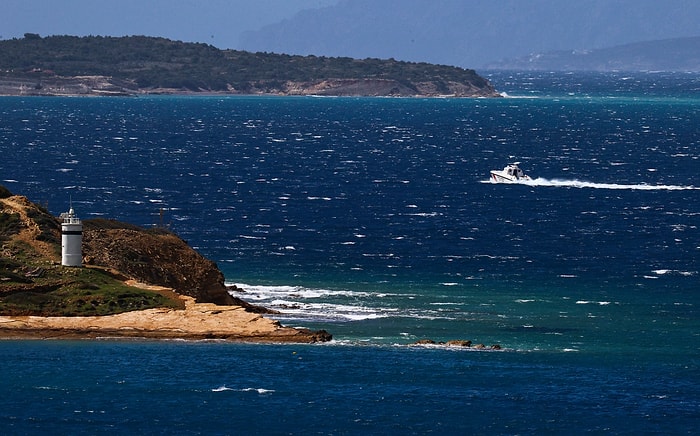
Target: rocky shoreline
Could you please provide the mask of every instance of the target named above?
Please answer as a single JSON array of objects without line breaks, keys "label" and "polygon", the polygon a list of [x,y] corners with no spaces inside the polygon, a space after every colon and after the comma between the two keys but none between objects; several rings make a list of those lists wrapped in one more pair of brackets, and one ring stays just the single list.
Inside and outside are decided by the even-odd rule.
[{"label": "rocky shoreline", "polygon": [[501,97],[492,87],[480,88],[473,85],[453,82],[449,84],[449,90],[440,90],[434,82],[428,81],[415,84],[415,88],[411,88],[396,80],[376,78],[344,79],[331,79],[303,82],[289,81],[273,86],[263,84],[253,85],[244,91],[233,88],[221,91],[204,90],[198,91],[181,88],[141,88],[133,81],[119,80],[105,76],[81,76],[69,77],[40,75],[36,77],[0,77],[0,96],[114,96],[118,97],[148,95],[249,95],[363,97],[445,97],[466,98]]},{"label": "rocky shoreline", "polygon": [[241,306],[221,306],[209,303],[196,303],[192,297],[182,296],[186,309],[166,309],[162,308],[128,312],[105,316],[46,317],[34,316],[0,316],[0,339],[75,339],[120,338],[206,340],[223,340],[239,342],[272,343],[312,343],[331,341],[332,336],[324,330],[316,331],[282,326],[279,322],[247,311]]},{"label": "rocky shoreline", "polygon": [[[332,340],[332,335],[326,331],[283,326],[280,322],[263,316],[279,312],[251,304],[233,295],[245,291],[236,287],[226,287],[223,274],[213,262],[205,258],[176,235],[164,228],[147,229],[114,220],[99,218],[82,221],[82,252],[84,265],[80,268],[60,266],[60,223],[49,212],[22,196],[14,195],[0,185],[0,339],[95,339],[218,340],[261,343],[318,343]],[[501,350],[500,344],[487,346],[467,340],[453,340],[442,343],[423,338],[412,345],[457,347],[478,350]],[[63,290],[58,301],[50,296],[56,290]],[[120,288],[112,295],[106,288]]]},{"label": "rocky shoreline", "polygon": [[500,97],[493,86],[473,70],[454,66],[371,58],[355,59],[345,57],[305,56],[218,49],[208,44],[175,41],[164,38],[140,36],[113,37],[56,35],[43,37],[39,34],[27,33],[23,39],[0,40],[0,95],[45,96],[131,96],[160,94],[171,95],[277,95],[281,96],[306,95],[364,97]]},{"label": "rocky shoreline", "polygon": [[205,258],[173,233],[161,228],[146,229],[113,220],[97,219],[84,221],[82,236],[83,268],[61,266],[60,262],[61,226],[56,218],[23,196],[15,196],[0,185],[0,338],[10,339],[27,338],[42,339],[119,338],[184,339],[194,340],[213,339],[246,342],[311,343],[328,341],[333,338],[328,332],[288,327],[262,315],[272,312],[232,296],[225,285],[223,275],[214,262]]}]

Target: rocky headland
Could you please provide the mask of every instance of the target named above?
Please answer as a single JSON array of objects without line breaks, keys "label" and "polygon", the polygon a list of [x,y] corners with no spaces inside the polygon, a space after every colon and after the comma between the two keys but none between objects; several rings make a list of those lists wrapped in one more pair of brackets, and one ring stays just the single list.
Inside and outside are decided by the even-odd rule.
[{"label": "rocky headland", "polygon": [[23,39],[0,40],[0,95],[47,96],[89,95],[98,96],[130,96],[158,94],[294,95],[426,97],[500,97],[492,85],[473,70],[450,66],[375,59],[332,58],[319,56],[296,56],[268,53],[253,53],[235,50],[221,50],[206,44],[187,43],[160,38],[138,36],[122,37],[106,37],[42,36],[28,33]]},{"label": "rocky headland", "polygon": [[[182,309],[164,308],[156,308],[130,311],[112,315],[92,316],[0,316],[0,337],[7,338],[61,339],[100,338],[141,338],[152,339],[225,340],[245,342],[274,343],[308,343],[325,342],[331,340],[332,336],[324,331],[312,331],[308,329],[285,327],[278,322],[248,311],[242,306],[224,306],[207,303],[196,303],[192,297],[180,296],[184,305]],[[133,282],[132,286],[143,286]]]},{"label": "rocky headland", "polygon": [[262,315],[273,312],[231,296],[215,263],[203,257],[173,233],[165,229],[145,229],[117,221],[100,219],[83,221],[83,244],[84,268],[61,266],[61,225],[59,219],[51,215],[46,209],[0,187],[0,338],[67,338],[132,337],[166,339],[216,339],[257,342],[284,342],[307,343],[328,341],[332,338],[328,332],[287,327]]}]

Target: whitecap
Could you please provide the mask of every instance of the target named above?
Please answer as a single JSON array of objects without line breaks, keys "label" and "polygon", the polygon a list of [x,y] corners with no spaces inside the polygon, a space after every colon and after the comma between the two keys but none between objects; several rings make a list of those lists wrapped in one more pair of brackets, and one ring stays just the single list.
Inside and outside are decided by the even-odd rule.
[{"label": "whitecap", "polygon": [[227,386],[223,385],[222,386],[212,389],[212,392],[233,391],[231,390],[235,390],[234,389],[226,387]]},{"label": "whitecap", "polygon": [[580,300],[575,302],[577,303],[575,304],[595,304],[603,306],[604,305],[608,305],[612,303],[608,301],[594,301],[584,300]]},{"label": "whitecap", "polygon": [[230,388],[224,385],[221,386],[213,389],[210,391],[215,392],[233,391],[242,392],[256,392],[260,394],[264,394],[276,392],[273,390],[261,388],[246,388],[238,389]]},{"label": "whitecap", "polygon": [[382,315],[374,313],[372,314],[363,315],[357,314],[348,314],[343,316],[349,320],[356,321],[385,318],[389,316],[387,315]]},{"label": "whitecap", "polygon": [[240,389],[241,392],[256,392],[260,394],[264,394],[273,393],[275,392],[275,390],[260,388],[243,388],[245,389]]},{"label": "whitecap", "polygon": [[439,216],[440,214],[436,212],[431,212],[429,213],[418,213],[404,214],[406,216],[428,217],[432,217]]}]

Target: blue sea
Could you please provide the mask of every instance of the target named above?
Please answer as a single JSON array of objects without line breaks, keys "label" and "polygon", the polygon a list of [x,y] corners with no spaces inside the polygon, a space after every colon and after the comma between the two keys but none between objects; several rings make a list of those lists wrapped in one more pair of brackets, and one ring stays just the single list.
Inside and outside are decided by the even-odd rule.
[{"label": "blue sea", "polygon": [[[700,75],[674,73],[557,73],[487,72],[504,99],[167,96],[124,98],[0,97],[0,184],[59,215],[72,205],[80,218],[108,217],[145,226],[167,225],[205,256],[217,262],[227,281],[246,291],[235,295],[282,312],[277,318],[286,325],[329,330],[335,340],[318,345],[265,345],[204,341],[92,340],[62,341],[0,341],[0,424],[4,434],[484,434],[696,434],[700,419]],[[533,181],[516,184],[490,183],[489,171],[517,161]],[[423,338],[438,342],[459,339],[503,347],[501,351],[414,344]]]}]

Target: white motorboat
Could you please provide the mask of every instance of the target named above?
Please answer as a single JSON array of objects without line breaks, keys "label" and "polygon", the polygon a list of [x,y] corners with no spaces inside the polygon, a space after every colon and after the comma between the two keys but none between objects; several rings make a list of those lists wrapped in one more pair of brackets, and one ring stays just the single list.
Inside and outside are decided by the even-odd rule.
[{"label": "white motorboat", "polygon": [[509,164],[502,170],[491,170],[490,172],[491,180],[498,183],[515,183],[523,181],[528,181],[532,180],[529,176],[524,173],[519,167],[520,162],[514,162],[516,163]]}]

